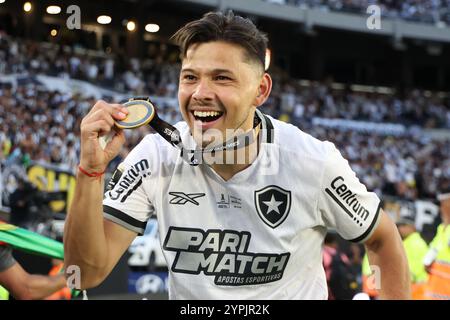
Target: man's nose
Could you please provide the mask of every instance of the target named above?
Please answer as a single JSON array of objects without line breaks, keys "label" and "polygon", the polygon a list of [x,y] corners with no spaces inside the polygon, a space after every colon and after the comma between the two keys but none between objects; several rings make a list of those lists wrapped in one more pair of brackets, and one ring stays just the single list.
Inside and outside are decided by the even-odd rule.
[{"label": "man's nose", "polygon": [[206,80],[201,80],[196,87],[192,96],[193,99],[198,100],[213,100],[214,98],[214,94],[209,82]]}]

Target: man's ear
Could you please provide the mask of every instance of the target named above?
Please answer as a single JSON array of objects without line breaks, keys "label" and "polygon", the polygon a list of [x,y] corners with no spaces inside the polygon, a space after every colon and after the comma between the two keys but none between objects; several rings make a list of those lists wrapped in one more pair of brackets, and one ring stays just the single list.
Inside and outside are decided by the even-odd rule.
[{"label": "man's ear", "polygon": [[254,100],[254,105],[257,107],[261,106],[267,99],[269,97],[272,87],[272,80],[269,74],[268,73],[264,73],[263,77],[262,77],[257,90],[257,94]]}]

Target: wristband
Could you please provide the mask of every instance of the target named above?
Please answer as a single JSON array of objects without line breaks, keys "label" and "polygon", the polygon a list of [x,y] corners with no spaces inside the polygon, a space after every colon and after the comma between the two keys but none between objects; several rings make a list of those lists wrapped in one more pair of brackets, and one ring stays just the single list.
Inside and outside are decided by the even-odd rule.
[{"label": "wristband", "polygon": [[81,172],[85,175],[91,177],[99,178],[100,177],[105,173],[105,171],[101,172],[94,172],[90,173],[85,170],[81,167],[81,165],[78,166],[78,167]]}]

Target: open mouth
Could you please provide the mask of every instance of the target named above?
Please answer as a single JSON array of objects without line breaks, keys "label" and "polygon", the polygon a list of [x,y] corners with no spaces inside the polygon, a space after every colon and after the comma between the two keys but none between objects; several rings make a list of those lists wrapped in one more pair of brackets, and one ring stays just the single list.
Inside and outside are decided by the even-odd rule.
[{"label": "open mouth", "polygon": [[198,110],[192,112],[192,113],[195,119],[200,121],[203,122],[212,122],[219,119],[223,114],[223,112],[217,111],[196,111]]}]

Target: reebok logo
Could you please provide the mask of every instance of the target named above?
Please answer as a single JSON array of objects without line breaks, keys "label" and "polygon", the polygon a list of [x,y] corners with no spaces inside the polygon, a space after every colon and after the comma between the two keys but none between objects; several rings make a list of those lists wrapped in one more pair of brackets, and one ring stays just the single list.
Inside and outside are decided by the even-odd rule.
[{"label": "reebok logo", "polygon": [[194,199],[199,198],[205,196],[205,193],[196,193],[188,194],[181,192],[169,192],[169,196],[170,195],[174,197],[168,202],[171,204],[183,205],[187,203],[188,202],[192,203],[198,206],[199,202]]}]

